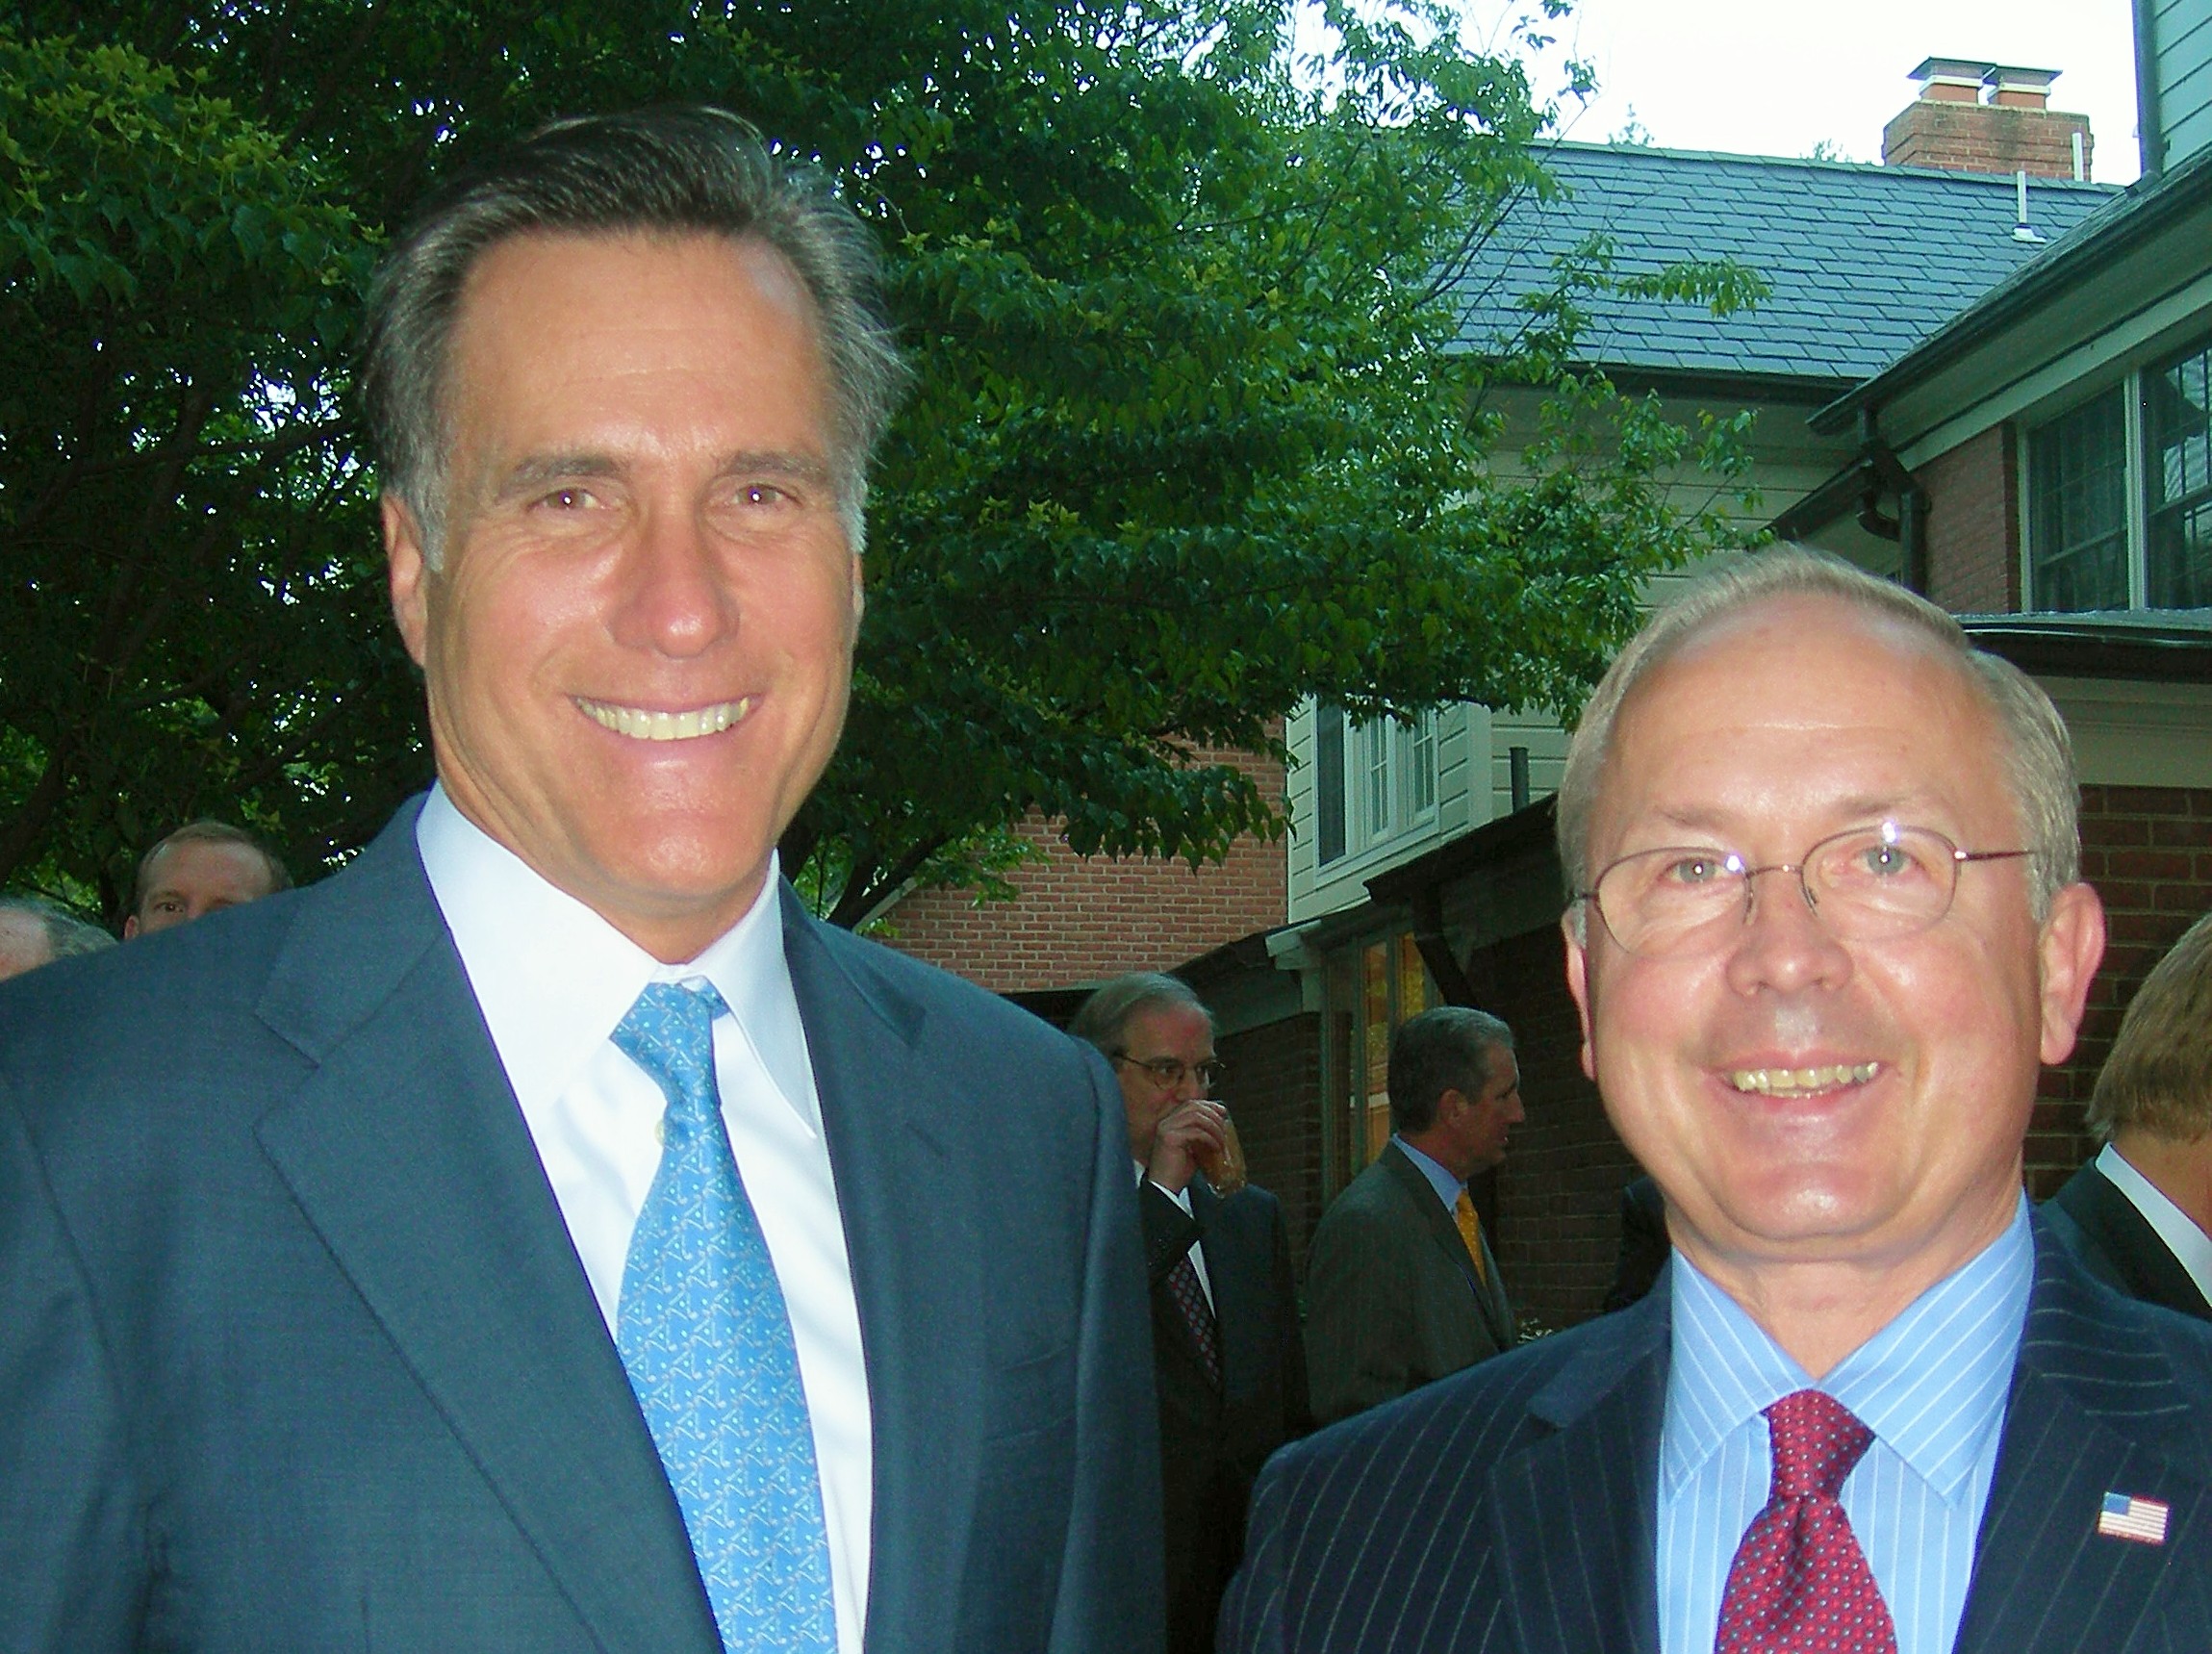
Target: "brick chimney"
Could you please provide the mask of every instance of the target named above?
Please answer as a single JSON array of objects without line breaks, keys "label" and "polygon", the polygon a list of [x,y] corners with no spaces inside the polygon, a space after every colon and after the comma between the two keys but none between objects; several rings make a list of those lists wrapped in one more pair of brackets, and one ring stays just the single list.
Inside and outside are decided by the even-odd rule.
[{"label": "brick chimney", "polygon": [[2024,171],[2034,176],[2088,179],[2094,146],[2087,116],[2047,109],[2050,86],[2059,72],[1975,61],[1930,57],[1910,75],[1921,85],[1918,97],[1884,128],[1883,162],[1888,165],[2007,174]]}]

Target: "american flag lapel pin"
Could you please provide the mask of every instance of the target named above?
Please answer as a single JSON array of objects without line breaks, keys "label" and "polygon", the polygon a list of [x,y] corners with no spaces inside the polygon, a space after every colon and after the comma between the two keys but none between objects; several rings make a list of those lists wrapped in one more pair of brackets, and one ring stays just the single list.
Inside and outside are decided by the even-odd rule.
[{"label": "american flag lapel pin", "polygon": [[2104,1494],[2097,1527],[2098,1534],[2154,1545],[2165,1543],[2170,1509],[2169,1505],[2162,1501],[2110,1491]]}]

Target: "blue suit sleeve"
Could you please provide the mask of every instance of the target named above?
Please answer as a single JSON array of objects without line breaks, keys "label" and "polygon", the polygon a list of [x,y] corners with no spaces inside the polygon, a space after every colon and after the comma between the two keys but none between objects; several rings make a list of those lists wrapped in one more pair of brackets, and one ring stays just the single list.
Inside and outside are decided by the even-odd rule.
[{"label": "blue suit sleeve", "polygon": [[142,1501],[133,1483],[117,1384],[82,1265],[15,1099],[0,1082],[0,1646],[13,1654],[94,1654],[136,1647],[150,1574]]},{"label": "blue suit sleeve", "polygon": [[1078,1358],[1077,1454],[1075,1497],[1050,1646],[1053,1654],[1158,1654],[1165,1641],[1160,1468],[1146,1275],[1122,1101],[1104,1059],[1085,1049],[1086,1066],[1099,1126],[1087,1240],[1084,1303]]}]

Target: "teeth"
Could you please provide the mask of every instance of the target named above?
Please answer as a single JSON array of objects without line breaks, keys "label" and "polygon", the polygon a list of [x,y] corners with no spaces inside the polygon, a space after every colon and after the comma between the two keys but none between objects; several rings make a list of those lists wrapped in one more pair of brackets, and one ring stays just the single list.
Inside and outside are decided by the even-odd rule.
[{"label": "teeth", "polygon": [[680,712],[648,710],[591,700],[577,696],[574,703],[591,719],[611,731],[632,739],[662,742],[683,740],[718,733],[734,725],[747,716],[752,703],[750,697]]},{"label": "teeth", "polygon": [[1775,1096],[1798,1096],[1833,1089],[1847,1083],[1866,1083],[1873,1078],[1880,1064],[1871,1061],[1860,1064],[1792,1069],[1782,1068],[1739,1070],[1730,1073],[1729,1081],[1738,1091]]}]

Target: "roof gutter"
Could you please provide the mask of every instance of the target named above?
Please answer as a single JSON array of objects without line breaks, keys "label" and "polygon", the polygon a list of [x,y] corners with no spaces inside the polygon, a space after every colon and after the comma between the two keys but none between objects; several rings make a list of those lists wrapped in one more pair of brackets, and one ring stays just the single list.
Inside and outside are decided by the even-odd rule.
[{"label": "roof gutter", "polygon": [[1929,379],[2056,296],[2087,271],[2108,264],[2148,242],[2182,216],[2212,200],[2212,146],[2207,146],[2160,178],[2144,180],[2084,220],[2053,248],[2018,271],[1879,373],[1815,413],[1808,421],[1816,432],[1832,435],[1845,431],[1863,411],[1878,410],[1903,392]]}]

